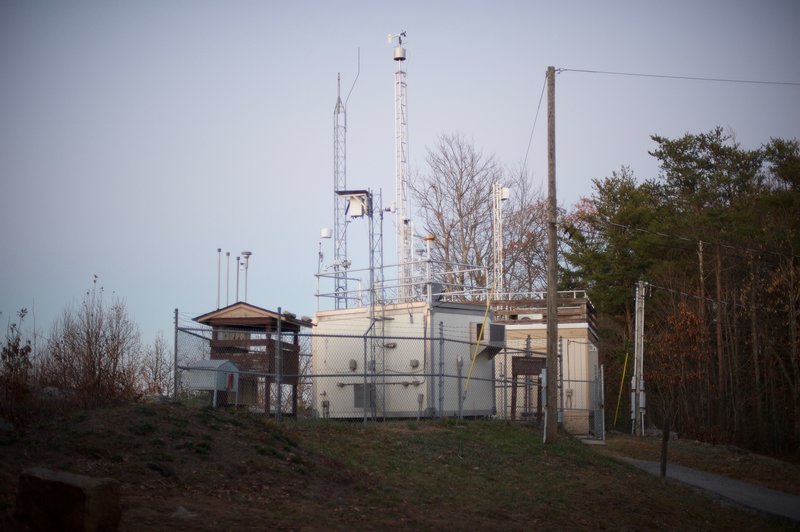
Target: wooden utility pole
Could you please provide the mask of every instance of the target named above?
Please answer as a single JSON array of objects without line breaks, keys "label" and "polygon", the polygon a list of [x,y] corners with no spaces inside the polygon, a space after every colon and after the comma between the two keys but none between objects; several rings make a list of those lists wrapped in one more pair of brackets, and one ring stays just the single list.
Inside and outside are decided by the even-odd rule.
[{"label": "wooden utility pole", "polygon": [[557,310],[557,208],[555,158],[555,69],[552,65],[547,68],[548,124],[548,228],[547,305],[547,336],[546,357],[547,379],[546,396],[547,400],[546,415],[547,421],[544,442],[554,442],[557,436],[557,394],[558,372],[557,339],[557,325],[558,321]]}]

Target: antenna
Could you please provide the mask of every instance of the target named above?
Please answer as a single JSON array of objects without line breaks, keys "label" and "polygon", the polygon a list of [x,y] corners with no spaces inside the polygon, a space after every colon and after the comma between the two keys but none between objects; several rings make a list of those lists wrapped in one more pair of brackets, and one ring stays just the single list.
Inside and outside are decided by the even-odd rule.
[{"label": "antenna", "polygon": [[218,260],[217,283],[217,309],[221,308],[220,307],[220,284],[221,262],[221,248],[217,249],[218,256]]},{"label": "antenna", "polygon": [[334,225],[333,229],[334,249],[335,309],[347,308],[348,291],[347,282],[347,270],[350,262],[347,258],[347,213],[348,203],[337,193],[347,189],[346,168],[346,144],[347,122],[346,106],[360,74],[360,48],[358,54],[358,68],[356,77],[344,102],[341,98],[341,76],[337,74],[337,99],[334,111]]},{"label": "antenna", "polygon": [[242,251],[241,254],[244,259],[244,270],[245,274],[244,293],[244,302],[247,302],[247,283],[248,277],[249,259],[253,252],[247,251]]},{"label": "antenna", "polygon": [[509,189],[503,186],[499,183],[492,184],[492,240],[493,262],[493,285],[495,293],[502,293],[504,290],[504,259],[503,236],[502,203],[509,198]]},{"label": "antenna", "polygon": [[230,305],[229,304],[229,299],[230,277],[230,252],[226,250],[226,259],[227,263],[226,270],[226,306]]},{"label": "antenna", "polygon": [[391,33],[387,35],[387,43],[391,44],[394,39],[397,39],[398,43],[398,45],[402,45],[402,39],[406,37],[406,32],[404,31],[399,32],[401,33],[395,34],[391,34]]},{"label": "antenna", "polygon": [[240,260],[241,256],[237,256],[236,259],[236,300],[237,304],[240,300],[239,299],[239,284]]},{"label": "antenna", "polygon": [[398,43],[394,50],[393,58],[397,65],[395,76],[395,154],[396,186],[394,203],[396,216],[396,241],[399,284],[398,301],[406,300],[411,294],[413,256],[412,233],[408,197],[408,150],[406,76],[404,65],[406,58],[405,48],[401,45],[406,34],[404,30],[397,34],[389,35],[389,44],[396,38]]}]

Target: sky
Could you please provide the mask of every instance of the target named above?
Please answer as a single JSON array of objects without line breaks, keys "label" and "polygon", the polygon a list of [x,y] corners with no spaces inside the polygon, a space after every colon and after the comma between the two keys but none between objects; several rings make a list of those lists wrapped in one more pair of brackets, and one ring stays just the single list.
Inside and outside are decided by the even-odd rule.
[{"label": "sky", "polygon": [[[221,306],[235,301],[236,255],[250,250],[247,300],[254,305],[312,316],[316,308],[315,283],[320,248],[327,267],[333,254],[331,240],[320,241],[320,228],[333,226],[333,117],[339,72],[347,102],[347,186],[381,192],[386,206],[394,192],[394,61],[387,35],[405,31],[410,173],[425,173],[425,155],[442,135],[458,134],[509,169],[526,162],[532,181],[546,191],[546,101],[534,123],[548,65],[562,70],[556,77],[556,144],[558,203],[566,209],[592,192],[592,182],[628,165],[640,181],[659,175],[651,134],[674,138],[723,126],[745,148],[757,148],[773,137],[800,138],[800,86],[718,82],[574,72],[580,70],[760,81],[800,82],[800,2],[793,0],[643,1],[422,1],[388,2],[147,0],[134,2],[39,2],[4,0],[0,7],[0,323],[6,325],[22,307],[30,310],[24,327],[46,337],[55,319],[67,308],[76,306],[96,275],[107,297],[120,297],[148,343],[159,334],[172,338],[174,308],[183,322],[218,307],[218,279]],[[347,240],[355,267],[366,267],[366,223],[351,222]],[[395,263],[393,218],[384,220],[385,263]],[[231,276],[226,276],[225,251],[231,252]],[[239,299],[244,299],[242,272]]]}]

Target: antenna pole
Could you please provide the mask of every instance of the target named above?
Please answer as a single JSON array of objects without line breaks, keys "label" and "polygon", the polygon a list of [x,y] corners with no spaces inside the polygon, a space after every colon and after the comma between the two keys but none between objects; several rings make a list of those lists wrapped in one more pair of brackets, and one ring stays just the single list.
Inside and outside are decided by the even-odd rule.
[{"label": "antenna pole", "polygon": [[412,234],[408,201],[408,152],[407,93],[406,72],[404,68],[406,57],[406,52],[401,42],[406,35],[404,31],[390,38],[397,38],[398,44],[394,49],[393,59],[397,64],[395,75],[395,151],[396,187],[395,196],[396,218],[396,237],[397,259],[399,270],[399,276],[398,301],[406,300],[411,294],[413,257]]},{"label": "antenna pole", "polygon": [[229,304],[230,272],[230,252],[226,250],[226,306],[230,305]]},{"label": "antenna pole", "polygon": [[218,248],[217,253],[218,251],[218,261],[217,284],[217,309],[221,308],[220,307],[220,283],[221,261],[221,248]]},{"label": "antenna pole", "polygon": [[243,251],[241,256],[245,259],[243,264],[245,276],[244,277],[244,302],[247,302],[248,273],[249,269],[249,259],[253,252],[247,251]]},{"label": "antenna pole", "polygon": [[334,249],[335,309],[347,308],[347,288],[346,267],[347,253],[346,230],[347,226],[346,213],[347,198],[338,196],[338,192],[346,189],[346,108],[341,98],[341,83],[340,75],[337,75],[337,99],[334,111]]},{"label": "antenna pole", "polygon": [[239,300],[239,283],[240,261],[240,256],[236,256],[236,269],[237,267],[236,276],[236,301],[238,304]]}]

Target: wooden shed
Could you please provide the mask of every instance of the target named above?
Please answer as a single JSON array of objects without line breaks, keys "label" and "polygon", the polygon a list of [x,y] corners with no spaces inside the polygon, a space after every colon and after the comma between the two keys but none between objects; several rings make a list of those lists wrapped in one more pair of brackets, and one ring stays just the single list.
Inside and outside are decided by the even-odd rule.
[{"label": "wooden shed", "polygon": [[[300,356],[299,335],[302,330],[311,326],[311,322],[298,319],[289,312],[280,313],[243,302],[239,302],[196,317],[193,321],[211,327],[210,360],[230,360],[240,371],[238,393],[238,403],[263,408],[265,413],[271,413],[271,388],[276,379],[277,372],[281,369],[281,384],[292,387],[291,414],[297,414]],[[282,355],[280,359],[282,368],[278,368],[278,345]]]}]

